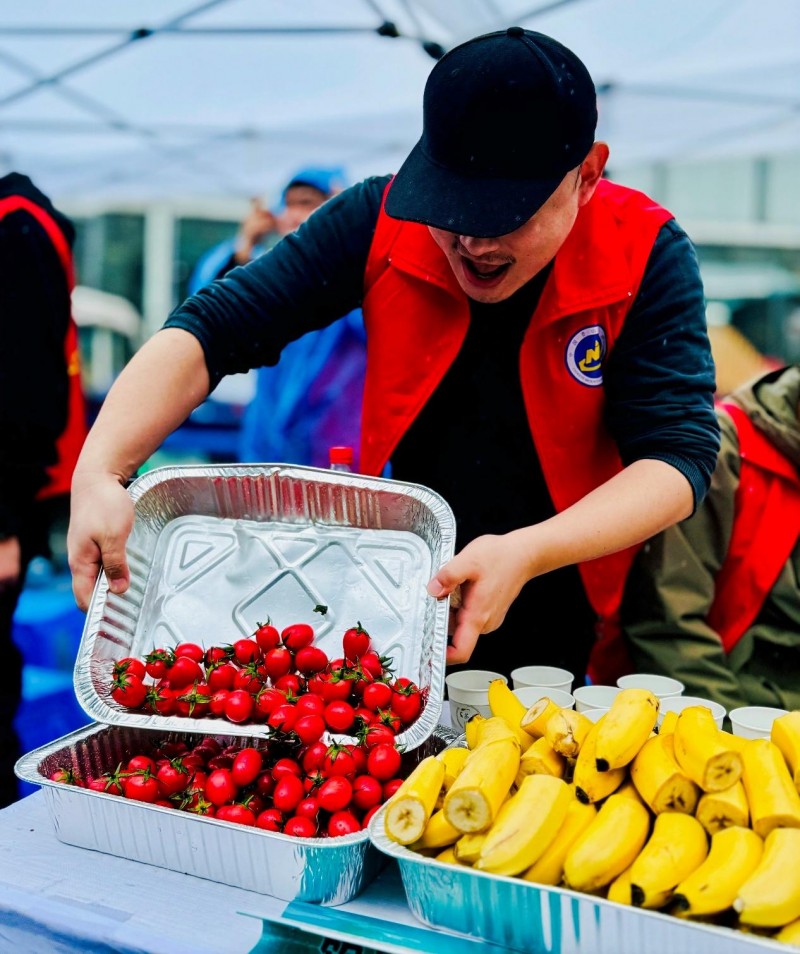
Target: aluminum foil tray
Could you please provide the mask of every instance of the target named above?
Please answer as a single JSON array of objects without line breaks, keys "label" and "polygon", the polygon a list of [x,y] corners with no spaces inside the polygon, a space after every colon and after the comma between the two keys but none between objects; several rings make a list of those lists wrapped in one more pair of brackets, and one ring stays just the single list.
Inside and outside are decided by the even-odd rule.
[{"label": "aluminum foil tray", "polygon": [[[419,719],[398,736],[398,743],[413,748],[426,738],[437,724],[443,698],[448,614],[447,602],[428,597],[425,587],[432,574],[454,553],[455,523],[451,509],[441,497],[422,486],[313,468],[266,464],[262,465],[166,467],[150,471],[130,485],[136,513],[127,549],[131,573],[131,586],[123,596],[112,594],[102,573],[92,596],[74,671],[76,698],[92,720],[110,724],[194,732],[258,735],[266,731],[253,724],[237,725],[212,718],[163,717],[132,712],[116,704],[109,695],[113,661],[190,640],[205,646],[228,643],[253,633],[258,623],[270,617],[279,628],[300,621],[314,626],[318,645],[330,655],[340,656],[343,631],[360,620],[380,653],[394,658],[396,672],[418,683],[426,703]],[[324,615],[314,611],[319,604],[328,608]]]},{"label": "aluminum foil tray", "polygon": [[[58,768],[70,768],[85,778],[94,777],[153,745],[155,740],[185,740],[190,746],[199,742],[203,735],[168,732],[158,734],[134,727],[100,726],[95,723],[24,755],[15,766],[16,775],[25,781],[42,786],[57,838],[62,842],[181,872],[288,900],[337,905],[354,898],[376,875],[387,860],[372,847],[366,831],[335,838],[301,839],[140,802],[49,780],[49,775]],[[435,754],[451,742],[455,734],[440,725],[428,739],[404,756],[406,773],[426,755]],[[240,736],[218,734],[222,746],[234,742],[248,744]]]},{"label": "aluminum foil tray", "polygon": [[630,907],[566,889],[536,885],[522,880],[435,861],[402,847],[385,836],[383,808],[373,818],[368,829],[371,841],[382,853],[397,860],[409,906],[414,916],[427,925],[531,954],[677,954],[751,954],[756,951],[787,951],[786,945],[732,928],[690,922],[659,912]]}]

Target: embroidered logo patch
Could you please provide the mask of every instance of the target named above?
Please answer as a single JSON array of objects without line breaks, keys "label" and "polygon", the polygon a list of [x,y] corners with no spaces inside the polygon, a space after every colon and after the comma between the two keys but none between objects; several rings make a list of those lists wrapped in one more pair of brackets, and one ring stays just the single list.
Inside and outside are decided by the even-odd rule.
[{"label": "embroidered logo patch", "polygon": [[590,387],[601,386],[603,381],[602,370],[603,361],[606,355],[606,335],[604,330],[599,324],[583,328],[574,334],[567,345],[565,359],[568,371],[578,382]]}]

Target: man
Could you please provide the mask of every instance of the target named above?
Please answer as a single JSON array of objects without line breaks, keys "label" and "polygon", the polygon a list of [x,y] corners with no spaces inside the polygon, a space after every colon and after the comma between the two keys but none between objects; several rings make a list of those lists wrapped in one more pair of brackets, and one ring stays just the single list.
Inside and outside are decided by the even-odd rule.
[{"label": "man", "polygon": [[800,672],[797,665],[800,640],[800,365],[772,371],[736,389],[719,408],[722,446],[709,493],[692,518],[666,530],[642,548],[630,573],[622,616],[634,663],[644,671],[668,673],[682,680],[690,692],[715,700],[730,709],[747,704],[800,709]]},{"label": "man", "polygon": [[714,377],[704,320],[702,287],[692,246],[668,213],[640,194],[601,180],[609,147],[593,140],[597,116],[594,84],[576,55],[549,37],[514,27],[461,44],[436,63],[425,87],[423,136],[394,179],[370,179],[332,199],[270,253],[185,302],[134,359],[115,385],[87,445],[73,487],[71,558],[76,596],[84,606],[101,564],[117,592],[128,586],[124,546],[133,510],[121,483],[224,374],[275,361],[284,344],[362,304],[368,339],[360,470],[376,475],[391,458],[393,477],[425,484],[442,494],[454,508],[461,551],[429,581],[428,592],[439,600],[462,588],[447,661],[507,671],[522,663],[555,663],[582,676],[591,650],[594,679],[605,680],[622,667],[610,640],[634,546],[690,513],[706,491],[719,443],[713,408]]},{"label": "man", "polygon": [[[364,382],[366,341],[362,315],[357,308],[343,319],[287,345],[275,367],[262,367],[257,371],[255,393],[244,414],[237,453],[242,461],[286,462],[327,467],[330,446],[344,445],[354,447],[356,467],[360,437],[360,416]],[[281,238],[295,231],[316,210],[344,188],[345,181],[342,169],[307,167],[297,171],[284,188],[278,208],[271,212],[255,199],[234,240],[221,243],[200,259],[190,282],[191,293],[269,250]]]},{"label": "man", "polygon": [[0,685],[0,808],[16,799],[16,781],[12,766],[21,753],[12,722],[22,697],[22,655],[12,640],[12,619],[32,556],[46,552],[49,521],[67,501],[72,471],[85,434],[85,419],[77,350],[77,332],[71,316],[73,226],[24,175],[12,173],[0,178],[0,427],[4,449],[0,471],[0,651],[4,660]]}]

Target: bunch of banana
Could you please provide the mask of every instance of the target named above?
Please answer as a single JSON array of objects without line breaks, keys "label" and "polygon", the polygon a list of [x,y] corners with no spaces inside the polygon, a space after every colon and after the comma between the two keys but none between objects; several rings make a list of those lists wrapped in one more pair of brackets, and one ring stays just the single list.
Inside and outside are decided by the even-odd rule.
[{"label": "bunch of banana", "polygon": [[631,890],[631,899],[634,905],[647,908],[661,908],[669,901],[677,884],[691,874],[705,861],[708,851],[708,839],[705,830],[693,816],[679,812],[665,812],[657,815],[651,836],[632,864],[630,872]]},{"label": "bunch of banana", "polygon": [[560,709],[547,720],[544,736],[554,751],[567,758],[574,758],[578,756],[582,743],[594,724],[587,717],[573,709]]},{"label": "bunch of banana", "polygon": [[800,830],[795,828],[775,828],[765,837],[763,855],[758,865],[750,876],[741,886],[733,903],[742,924],[760,927],[783,927],[800,916]]},{"label": "bunch of banana", "polygon": [[462,833],[472,833],[486,830],[493,822],[517,775],[520,759],[520,744],[512,729],[500,717],[492,717],[479,723],[475,734],[476,744],[469,754],[461,770],[445,796],[443,807],[444,817],[451,825]]},{"label": "bunch of banana", "polygon": [[773,722],[771,734],[771,740],[781,751],[789,769],[796,788],[800,791],[800,710],[795,710],[780,717]]},{"label": "bunch of banana", "polygon": [[749,808],[743,783],[739,781],[724,791],[704,793],[699,799],[694,815],[710,835],[729,827],[747,827],[749,822]]},{"label": "bunch of banana", "polygon": [[596,742],[599,730],[606,716],[604,715],[597,723],[593,724],[582,744],[574,766],[573,781],[578,799],[585,803],[595,803],[613,793],[625,780],[626,774],[625,768],[613,769],[601,772],[597,769]]},{"label": "bunch of banana", "polygon": [[592,892],[609,884],[634,862],[646,841],[650,826],[650,816],[646,807],[637,799],[624,795],[612,794],[605,801],[594,819],[577,839],[568,852],[564,864],[564,883],[575,890]]},{"label": "bunch of banana", "polygon": [[433,755],[420,762],[388,802],[384,819],[385,832],[389,838],[403,845],[409,845],[421,838],[431,816],[442,785],[444,774],[444,763]]},{"label": "bunch of banana", "polygon": [[497,678],[491,681],[488,688],[488,702],[491,712],[494,717],[502,718],[513,731],[523,749],[529,745],[530,737],[521,726],[521,722],[527,711],[526,707],[508,686],[504,679]]},{"label": "bunch of banana", "polygon": [[564,864],[568,852],[577,839],[594,819],[598,813],[595,805],[582,803],[575,798],[573,793],[562,825],[555,838],[539,857],[521,876],[525,880],[541,884],[554,886],[560,884],[563,878]]},{"label": "bunch of banana", "polygon": [[598,724],[598,731],[595,742],[595,756],[597,769],[601,772],[622,768],[631,762],[647,740],[656,725],[659,707],[659,700],[650,690],[630,688],[621,690],[615,697],[609,710]]},{"label": "bunch of banana", "polygon": [[741,753],[744,766],[743,781],[751,816],[751,828],[764,839],[776,827],[800,828],[800,795],[794,785],[786,763],[778,747],[768,739],[748,740]]},{"label": "bunch of banana", "polygon": [[683,710],[678,718],[673,735],[675,757],[683,772],[706,792],[726,789],[738,781],[742,773],[742,759],[740,753],[724,743],[710,709],[703,706],[692,706]]},{"label": "bunch of banana", "polygon": [[676,886],[673,897],[674,911],[680,916],[698,917],[721,913],[731,907],[741,887],[757,867],[762,858],[763,842],[757,834],[748,828],[739,826],[732,826],[720,830],[712,835],[709,853],[704,862]]},{"label": "bunch of banana", "polygon": [[564,778],[567,768],[567,760],[553,749],[546,737],[542,736],[531,743],[521,756],[515,784],[519,787],[523,779],[528,775],[541,774],[551,775],[560,778]]},{"label": "bunch of banana", "polygon": [[537,738],[545,735],[547,724],[553,716],[562,711],[560,707],[548,697],[544,696],[529,708],[521,719],[521,727],[530,737]]},{"label": "bunch of banana", "polygon": [[530,867],[541,855],[554,839],[564,821],[572,795],[569,786],[560,779],[550,775],[530,775],[525,778],[518,790],[501,809],[495,822],[489,830],[474,866],[480,870],[511,876],[516,875]]},{"label": "bunch of banana", "polygon": [[634,759],[630,771],[631,778],[642,798],[656,815],[669,811],[693,814],[698,803],[699,790],[695,783],[684,774],[674,757],[674,742],[672,734],[660,734],[646,741]]}]

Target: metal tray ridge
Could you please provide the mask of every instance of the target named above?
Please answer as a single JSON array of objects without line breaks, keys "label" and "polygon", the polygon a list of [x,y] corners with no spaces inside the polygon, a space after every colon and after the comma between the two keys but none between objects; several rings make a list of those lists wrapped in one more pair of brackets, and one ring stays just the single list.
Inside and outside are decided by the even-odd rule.
[{"label": "metal tray ridge", "polygon": [[[226,644],[253,633],[258,623],[270,617],[278,628],[304,621],[315,627],[317,644],[332,657],[341,655],[341,635],[360,620],[380,654],[394,657],[396,673],[412,679],[422,689],[425,706],[418,720],[397,736],[399,745],[418,746],[435,728],[443,700],[448,604],[429,597],[424,586],[432,575],[454,553],[455,523],[451,509],[439,495],[419,485],[307,467],[264,463],[260,465],[165,467],[146,473],[130,486],[136,514],[127,549],[131,572],[131,588],[123,595],[112,594],[102,573],[91,600],[74,671],[76,699],[92,720],[119,725],[257,736],[267,731],[254,724],[237,725],[220,719],[153,716],[124,709],[110,698],[111,671],[115,660],[188,641],[203,645]],[[328,607],[324,615],[314,611],[317,606]]]},{"label": "metal tray ridge", "polygon": [[[351,900],[374,878],[387,860],[371,846],[366,830],[335,838],[298,838],[132,800],[50,780],[48,776],[58,768],[70,768],[84,778],[96,777],[158,741],[184,740],[193,745],[207,733],[191,735],[169,731],[158,734],[134,727],[100,726],[95,723],[24,755],[14,766],[17,776],[42,787],[57,838],[63,842],[289,900],[335,905]],[[427,755],[435,754],[452,741],[453,733],[439,726],[427,740],[404,756],[406,772]],[[223,745],[235,742],[245,745],[248,741],[238,735],[220,733],[216,736]]]},{"label": "metal tray ridge", "polygon": [[516,878],[490,874],[471,868],[443,863],[416,853],[390,840],[384,832],[384,808],[380,809],[369,823],[369,839],[380,851],[397,861],[411,912],[424,924],[531,954],[674,954],[680,951],[707,954],[752,954],[756,951],[787,951],[787,946],[770,939],[730,928],[684,920],[661,912],[629,907],[568,889],[539,885]]}]

